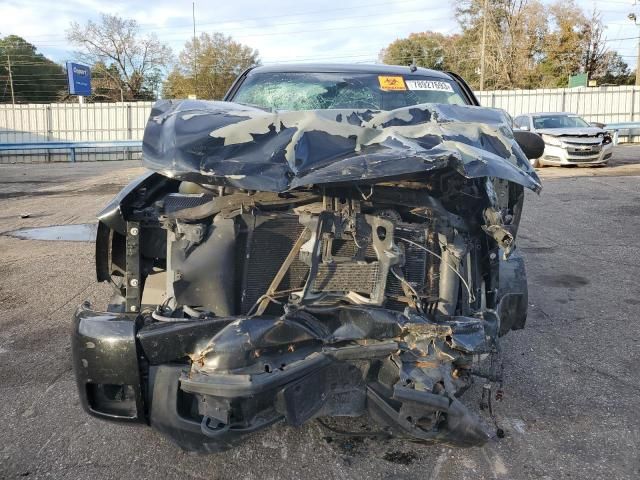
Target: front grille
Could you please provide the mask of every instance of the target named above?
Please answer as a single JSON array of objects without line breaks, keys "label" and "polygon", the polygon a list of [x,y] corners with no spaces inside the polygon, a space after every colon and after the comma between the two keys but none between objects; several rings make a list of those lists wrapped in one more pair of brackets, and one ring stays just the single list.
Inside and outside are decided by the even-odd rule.
[{"label": "front grille", "polygon": [[599,138],[591,137],[591,140],[587,141],[574,141],[563,139],[564,143],[570,146],[598,146],[601,144],[601,140]]},{"label": "front grille", "polygon": [[569,161],[574,162],[595,162],[601,156],[597,155],[591,155],[587,157],[569,157]]},{"label": "front grille", "polygon": [[575,151],[573,152],[569,152],[569,155],[572,156],[585,157],[592,156],[596,156],[600,153],[597,151]]},{"label": "front grille", "polygon": [[175,213],[185,209],[193,208],[212,201],[213,196],[208,194],[188,194],[172,193],[164,196],[164,208],[166,213]]}]

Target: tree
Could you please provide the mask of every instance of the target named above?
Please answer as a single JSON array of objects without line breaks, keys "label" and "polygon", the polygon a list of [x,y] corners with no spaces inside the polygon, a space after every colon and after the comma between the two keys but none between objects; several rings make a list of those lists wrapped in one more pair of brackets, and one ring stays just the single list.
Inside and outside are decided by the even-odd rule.
[{"label": "tree", "polygon": [[432,32],[415,33],[406,38],[396,40],[380,53],[380,58],[386,63],[408,64],[414,59],[419,66],[458,72],[474,88],[480,87],[479,74],[482,55],[482,38],[485,31],[484,67],[485,89],[500,89],[554,87],[565,87],[570,74],[585,73],[600,83],[626,84],[631,81],[628,67],[619,54],[608,49],[603,37],[604,27],[599,13],[595,10],[589,19],[573,0],[546,5],[537,0],[455,0],[455,10],[461,33],[454,35],[444,35]]},{"label": "tree", "polygon": [[141,36],[139,26],[135,20],[122,18],[116,15],[102,14],[99,24],[89,20],[84,26],[73,21],[67,33],[67,39],[81,50],[77,54],[78,59],[94,66],[95,74],[104,80],[104,88],[110,92],[108,96],[109,100],[147,100],[156,98],[158,85],[166,67],[171,61],[172,54],[171,49],[153,34]]},{"label": "tree", "polygon": [[178,62],[169,75],[163,86],[163,97],[168,98],[185,98],[190,95],[195,95],[200,98],[215,99],[221,99],[237,76],[243,71],[260,63],[258,51],[235,41],[231,37],[218,33],[209,34],[203,33],[194,41],[188,41],[180,54]]},{"label": "tree", "polygon": [[[467,51],[466,62],[479,70],[481,57],[482,33],[486,24],[485,69],[485,88],[529,88],[536,81],[537,73],[536,58],[540,56],[541,42],[547,31],[543,5],[537,0],[484,0],[456,0],[456,12]],[[471,84],[478,85],[478,75],[471,76]]]},{"label": "tree", "polygon": [[447,65],[445,60],[446,54],[446,48],[450,41],[449,37],[439,33],[428,31],[427,32],[415,33],[410,34],[408,38],[398,39],[393,42],[386,48],[380,52],[380,57],[383,62],[388,64],[403,65],[408,65],[415,61],[416,66],[440,70],[446,69]]},{"label": "tree", "polygon": [[[0,102],[12,102],[11,88],[13,84],[13,95],[16,102],[38,102],[45,103],[55,101],[64,93],[67,87],[66,74],[64,68],[37,52],[37,48],[19,36],[10,35],[0,39]],[[9,73],[9,63],[11,67],[11,77]]]},{"label": "tree", "polygon": [[566,87],[569,75],[582,72],[585,55],[588,47],[585,35],[585,26],[588,21],[580,8],[571,0],[557,2],[551,5],[548,10],[550,25],[550,31],[546,36],[543,43],[543,58],[540,63],[542,77],[541,82],[543,87]]},{"label": "tree", "polygon": [[606,66],[602,72],[596,72],[593,78],[597,80],[600,85],[634,85],[635,81],[635,73],[630,70],[628,65],[617,52],[609,51],[605,53],[604,65]]},{"label": "tree", "polygon": [[602,22],[600,13],[594,10],[590,19],[583,25],[583,32],[586,49],[583,55],[583,71],[588,74],[589,79],[597,80],[599,84],[613,84],[618,85],[633,84],[631,73],[627,64],[618,53],[607,49],[606,45],[606,41],[603,37],[605,28]]}]

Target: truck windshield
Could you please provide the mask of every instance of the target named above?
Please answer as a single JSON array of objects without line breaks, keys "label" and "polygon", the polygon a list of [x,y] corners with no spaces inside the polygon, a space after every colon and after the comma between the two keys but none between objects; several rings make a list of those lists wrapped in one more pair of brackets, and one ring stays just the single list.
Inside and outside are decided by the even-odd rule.
[{"label": "truck windshield", "polygon": [[260,73],[250,74],[243,82],[230,100],[235,102],[257,106],[272,110],[356,109],[388,110],[425,103],[455,104],[462,105],[467,104],[458,86],[452,81],[420,75],[389,75],[350,73],[306,73]]}]

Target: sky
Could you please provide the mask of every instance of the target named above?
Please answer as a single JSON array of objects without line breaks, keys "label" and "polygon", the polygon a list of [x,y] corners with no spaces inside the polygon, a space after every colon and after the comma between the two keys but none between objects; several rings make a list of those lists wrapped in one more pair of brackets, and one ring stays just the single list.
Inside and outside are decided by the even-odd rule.
[{"label": "sky", "polygon": [[[263,64],[314,61],[352,63],[368,63],[376,61],[380,50],[396,39],[406,37],[409,33],[429,30],[448,34],[458,31],[451,2],[439,0],[325,0],[321,2],[245,0],[207,1],[195,0],[196,32],[222,32],[259,51]],[[153,33],[171,46],[176,56],[193,34],[192,0],[0,0],[0,36],[15,34],[23,37],[51,59],[60,62],[74,59],[73,49],[64,38],[71,22],[83,23],[90,19],[97,20],[101,12],[136,19],[144,33]],[[640,30],[626,16],[634,10],[640,22],[640,0],[634,5],[634,0],[578,0],[578,4],[588,12],[595,7],[602,12],[610,48],[618,51],[633,69],[636,62],[637,40]]]}]

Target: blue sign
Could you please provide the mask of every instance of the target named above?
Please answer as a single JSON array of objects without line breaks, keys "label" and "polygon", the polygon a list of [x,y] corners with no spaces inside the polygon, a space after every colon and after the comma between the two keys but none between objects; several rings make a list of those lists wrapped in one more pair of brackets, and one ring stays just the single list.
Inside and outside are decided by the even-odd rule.
[{"label": "blue sign", "polygon": [[72,62],[67,62],[67,68],[69,95],[87,96],[91,96],[91,74],[90,67]]}]

